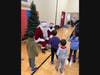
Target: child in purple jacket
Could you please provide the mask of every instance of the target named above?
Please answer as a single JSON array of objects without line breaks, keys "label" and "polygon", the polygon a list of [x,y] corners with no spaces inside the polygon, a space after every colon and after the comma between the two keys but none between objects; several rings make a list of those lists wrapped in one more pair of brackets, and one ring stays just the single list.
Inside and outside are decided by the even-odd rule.
[{"label": "child in purple jacket", "polygon": [[[60,41],[59,37],[55,36],[57,35],[57,31],[55,30],[52,31],[53,36],[54,37],[50,38],[49,43],[51,46],[51,64],[55,63],[54,62],[54,54],[57,52],[58,46],[60,42]],[[57,56],[56,54],[56,58],[59,58]]]}]

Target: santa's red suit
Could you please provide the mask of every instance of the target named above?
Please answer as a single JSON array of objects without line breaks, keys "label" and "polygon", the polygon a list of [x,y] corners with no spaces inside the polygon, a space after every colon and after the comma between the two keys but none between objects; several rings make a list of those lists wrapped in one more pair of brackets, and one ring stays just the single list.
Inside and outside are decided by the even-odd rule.
[{"label": "santa's red suit", "polygon": [[34,36],[35,41],[36,43],[40,43],[42,47],[41,48],[41,49],[45,49],[48,43],[48,41],[50,37],[51,34],[49,30],[48,29],[48,24],[46,23],[41,23],[36,29]]}]

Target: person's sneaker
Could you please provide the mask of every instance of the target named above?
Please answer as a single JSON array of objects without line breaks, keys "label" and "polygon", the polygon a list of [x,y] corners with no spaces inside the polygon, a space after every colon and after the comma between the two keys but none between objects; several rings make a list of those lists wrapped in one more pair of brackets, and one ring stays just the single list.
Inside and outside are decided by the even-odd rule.
[{"label": "person's sneaker", "polygon": [[77,60],[73,60],[74,64],[76,61]]},{"label": "person's sneaker", "polygon": [[58,71],[58,69],[59,68],[55,67],[56,71]]},{"label": "person's sneaker", "polygon": [[61,69],[60,67],[60,73],[63,73]]},{"label": "person's sneaker", "polygon": [[52,62],[51,60],[51,64],[54,64],[53,60]]},{"label": "person's sneaker", "polygon": [[36,67],[32,69],[32,72],[35,72],[37,69],[37,67]]}]

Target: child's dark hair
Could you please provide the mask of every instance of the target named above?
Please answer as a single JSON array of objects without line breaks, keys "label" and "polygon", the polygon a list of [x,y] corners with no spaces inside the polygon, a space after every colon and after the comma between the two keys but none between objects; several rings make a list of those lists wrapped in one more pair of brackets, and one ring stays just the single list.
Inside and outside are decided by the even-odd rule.
[{"label": "child's dark hair", "polygon": [[56,36],[57,35],[57,31],[55,30],[52,31],[53,36]]},{"label": "child's dark hair", "polygon": [[65,46],[67,42],[66,41],[65,39],[62,39],[60,42],[62,46]]}]

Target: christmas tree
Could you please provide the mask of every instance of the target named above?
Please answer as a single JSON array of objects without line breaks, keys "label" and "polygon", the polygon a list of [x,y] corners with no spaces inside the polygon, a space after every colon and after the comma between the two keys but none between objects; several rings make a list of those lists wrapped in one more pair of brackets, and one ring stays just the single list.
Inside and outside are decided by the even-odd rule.
[{"label": "christmas tree", "polygon": [[34,35],[35,30],[38,25],[40,24],[39,17],[37,13],[35,3],[34,5],[33,0],[30,7],[31,8],[30,13],[30,17],[29,15],[28,22],[26,32],[24,36],[23,40],[27,39],[30,33],[31,34],[32,33]]}]

